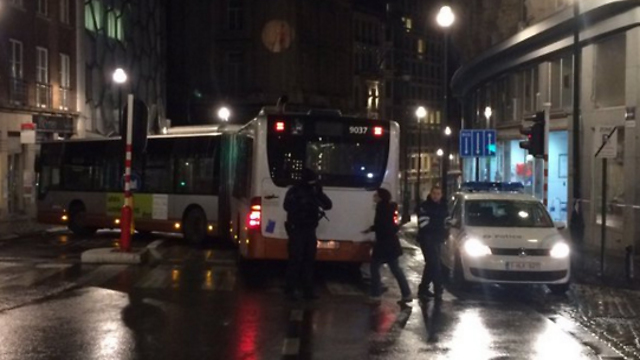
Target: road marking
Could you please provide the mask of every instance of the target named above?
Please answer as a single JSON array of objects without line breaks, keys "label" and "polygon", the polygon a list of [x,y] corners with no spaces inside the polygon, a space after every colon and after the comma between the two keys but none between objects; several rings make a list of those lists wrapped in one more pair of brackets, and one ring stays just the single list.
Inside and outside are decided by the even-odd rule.
[{"label": "road marking", "polygon": [[84,275],[79,278],[76,282],[77,285],[85,286],[92,285],[101,285],[109,280],[127,269],[130,265],[102,265]]},{"label": "road marking", "polygon": [[166,288],[170,281],[170,275],[173,269],[165,266],[159,266],[152,270],[138,281],[133,287],[140,288],[153,289]]},{"label": "road marking", "polygon": [[284,341],[282,352],[283,357],[284,356],[294,356],[299,354],[300,348],[300,342],[299,338],[286,338]]}]

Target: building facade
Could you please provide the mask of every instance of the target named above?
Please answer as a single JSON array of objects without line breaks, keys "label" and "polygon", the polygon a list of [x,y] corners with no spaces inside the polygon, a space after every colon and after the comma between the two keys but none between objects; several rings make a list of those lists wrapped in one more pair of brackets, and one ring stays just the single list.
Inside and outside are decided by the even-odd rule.
[{"label": "building facade", "polygon": [[[92,136],[116,136],[120,134],[119,115],[118,109],[123,107],[126,102],[126,95],[130,93],[145,103],[148,109],[150,131],[166,118],[166,10],[164,1],[158,0],[78,0],[77,4],[78,8],[77,26],[78,48],[78,98],[80,113],[76,126],[76,132],[79,137]],[[111,76],[117,68],[121,68],[127,73],[127,81],[121,85],[116,84]]]},{"label": "building facade", "polygon": [[[640,214],[638,207],[640,192],[636,179],[639,166],[636,147],[639,131],[635,124],[635,110],[640,100],[640,61],[638,55],[640,35],[640,4],[635,1],[596,0],[580,2],[575,8],[562,3],[549,4],[556,7],[541,20],[488,50],[457,72],[453,80],[454,91],[461,97],[466,126],[476,128],[498,128],[498,149],[496,157],[465,161],[464,175],[467,180],[520,181],[526,185],[528,191],[546,202],[554,221],[571,221],[571,213],[577,203],[586,225],[584,243],[591,247],[599,247],[603,239],[607,250],[622,254],[625,246],[632,245],[637,248]],[[543,199],[543,163],[530,157],[518,145],[522,139],[519,130],[524,119],[545,108],[550,110],[550,128],[548,162],[548,198]],[[609,159],[603,173],[603,161],[595,156],[602,143],[602,136],[598,135],[603,127],[611,127],[617,144],[614,156]],[[578,69],[577,73],[579,102],[574,102],[574,73]],[[606,216],[605,237],[601,236],[603,212]],[[482,114],[487,106],[494,110],[489,118]]]},{"label": "building facade", "polygon": [[[34,164],[37,148],[34,140],[54,139],[71,136],[74,132],[74,123],[78,116],[79,106],[77,100],[76,74],[74,70],[77,62],[77,43],[74,0],[50,1],[9,0],[4,2],[0,16],[0,67],[2,74],[0,78],[0,219],[16,215],[29,214],[33,209],[36,182]],[[23,123],[30,129],[34,126],[37,137],[20,139]]]}]

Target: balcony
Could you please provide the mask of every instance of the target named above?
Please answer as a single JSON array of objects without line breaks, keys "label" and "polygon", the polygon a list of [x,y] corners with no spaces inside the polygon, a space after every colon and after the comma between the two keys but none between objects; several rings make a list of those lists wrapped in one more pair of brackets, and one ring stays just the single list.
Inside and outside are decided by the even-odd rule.
[{"label": "balcony", "polygon": [[36,83],[36,106],[39,108],[52,108],[52,88],[50,84],[40,83]]},{"label": "balcony", "polygon": [[60,88],[59,89],[59,109],[63,111],[69,111],[72,107],[72,90],[68,88],[64,88],[62,87]]},{"label": "balcony", "polygon": [[28,87],[27,82],[22,79],[14,78],[10,78],[9,87],[9,100],[12,105],[20,105],[25,106],[28,102]]}]

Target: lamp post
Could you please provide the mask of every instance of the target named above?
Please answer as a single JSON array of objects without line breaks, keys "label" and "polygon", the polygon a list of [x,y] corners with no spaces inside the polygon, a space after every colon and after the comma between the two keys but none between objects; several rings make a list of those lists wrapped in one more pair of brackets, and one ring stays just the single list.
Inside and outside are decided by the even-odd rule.
[{"label": "lamp post", "polygon": [[125,71],[121,68],[117,68],[113,73],[112,78],[114,82],[118,87],[118,119],[119,123],[118,125],[122,135],[123,133],[123,127],[124,125],[122,119],[122,86],[127,80],[127,75]]},{"label": "lamp post", "polygon": [[416,109],[416,114],[418,125],[418,161],[417,172],[416,195],[416,208],[420,204],[421,198],[421,149],[422,137],[421,124],[427,113],[426,109],[421,106]]},{"label": "lamp post", "polygon": [[225,122],[228,122],[231,114],[230,110],[226,107],[224,106],[220,108],[217,113],[218,118]]},{"label": "lamp post", "polygon": [[[455,16],[451,7],[446,5],[441,7],[436,18],[437,23],[443,30],[444,37],[443,46],[444,53],[443,70],[443,106],[441,127],[448,127],[448,82],[449,78],[448,73],[448,51],[449,33],[448,28],[455,22]],[[448,198],[447,189],[448,158],[448,154],[450,153],[450,143],[448,135],[445,142],[445,149],[443,153],[444,156],[441,171],[441,184],[443,196],[446,200]]]}]

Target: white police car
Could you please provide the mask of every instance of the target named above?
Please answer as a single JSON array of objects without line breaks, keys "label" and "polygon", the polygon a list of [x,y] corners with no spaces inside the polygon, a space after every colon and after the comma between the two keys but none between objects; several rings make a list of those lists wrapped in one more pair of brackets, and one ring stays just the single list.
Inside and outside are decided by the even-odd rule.
[{"label": "white police car", "polygon": [[565,293],[569,289],[570,267],[570,246],[557,229],[565,227],[563,223],[554,223],[545,208],[540,201],[529,195],[518,193],[524,188],[520,183],[468,183],[463,186],[462,192],[455,195],[451,216],[447,221],[449,236],[442,247],[442,264],[446,274],[451,274],[453,281],[463,286],[470,282],[489,283],[546,284],[552,293],[559,294]]}]

